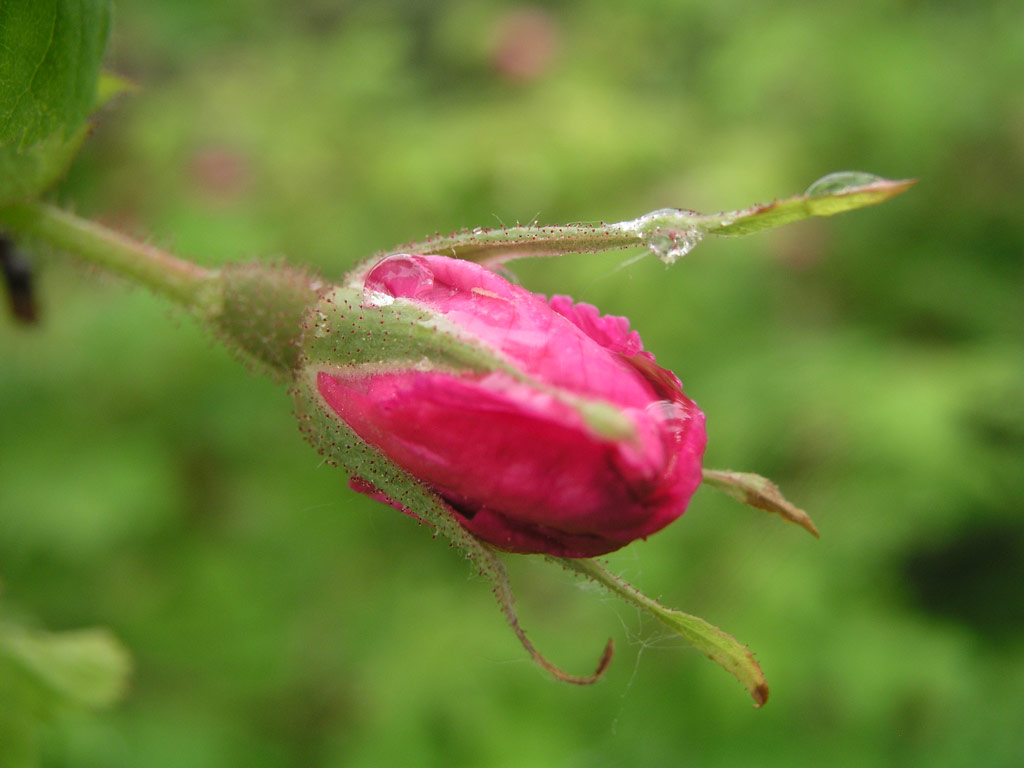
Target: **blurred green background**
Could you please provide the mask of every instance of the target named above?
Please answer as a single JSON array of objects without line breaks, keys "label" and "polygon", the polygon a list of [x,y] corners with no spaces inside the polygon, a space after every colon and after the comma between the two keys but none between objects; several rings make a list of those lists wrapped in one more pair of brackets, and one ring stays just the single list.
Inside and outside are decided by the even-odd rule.
[{"label": "blurred green background", "polygon": [[610,557],[613,567],[666,603],[704,616],[752,646],[773,688],[768,706],[757,712],[732,678],[641,616],[537,559],[510,559],[523,622],[540,648],[570,671],[589,671],[608,635],[619,649],[607,678],[590,689],[556,684],[530,663],[495,607],[489,588],[453,551],[394,510],[359,497],[301,441],[285,393],[242,369],[185,318],[146,293],[52,255],[37,258],[43,324],[31,329],[0,319],[0,573],[4,610],[54,630],[107,626],[130,648],[136,668],[124,703],[101,715],[63,709],[39,731],[46,766],[406,766],[1024,765],[1024,260],[1024,4],[995,2],[576,0],[549,3],[278,0],[120,2],[107,62],[142,88],[108,108],[57,197],[73,208],[206,263],[281,255],[336,276],[377,249],[464,226],[625,219],[667,205],[713,211],[797,193],[826,172],[854,168],[921,183],[887,205],[739,240],[710,240],[672,268],[633,252],[515,263],[514,272],[533,291],[568,294],[629,318],[662,364],[675,370],[709,417],[707,464],[768,474],[818,522],[821,540],[704,490],[677,524]]}]

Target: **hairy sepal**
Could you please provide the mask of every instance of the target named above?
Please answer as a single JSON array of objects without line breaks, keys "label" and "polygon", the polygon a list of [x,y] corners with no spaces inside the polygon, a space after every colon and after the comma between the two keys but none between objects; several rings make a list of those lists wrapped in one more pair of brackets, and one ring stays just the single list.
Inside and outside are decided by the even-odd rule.
[{"label": "hairy sepal", "polygon": [[534,661],[560,681],[588,685],[601,677],[610,662],[612,651],[609,641],[593,675],[571,676],[549,662],[533,647],[518,622],[507,571],[495,551],[463,528],[454,512],[441,497],[362,439],[336,415],[320,394],[316,379],[321,372],[370,375],[390,370],[416,370],[479,373],[503,371],[517,376],[521,375],[501,357],[439,316],[400,299],[385,306],[368,306],[361,290],[348,284],[327,291],[305,318],[303,344],[293,391],[300,429],[328,463],[373,486],[392,502],[448,540],[492,583],[493,591],[511,628]]},{"label": "hairy sepal", "polygon": [[299,365],[304,374],[311,371],[350,376],[355,372],[366,376],[397,371],[447,372],[456,375],[501,372],[518,382],[555,397],[578,412],[582,421],[597,435],[610,440],[635,438],[634,426],[616,407],[602,400],[586,398],[549,386],[527,375],[498,352],[438,314],[405,299],[395,298],[382,305],[372,304],[354,279],[348,283],[328,290],[307,316],[303,331],[303,348]]},{"label": "hairy sepal", "polygon": [[317,375],[322,369],[306,360],[296,380],[293,392],[300,428],[310,442],[330,465],[343,469],[351,477],[357,477],[370,484],[413,517],[442,535],[476,567],[479,573],[491,582],[494,594],[510,626],[525,649],[534,661],[559,681],[582,685],[594,683],[604,674],[612,658],[612,645],[609,639],[593,674],[580,676],[567,673],[551,663],[532,645],[518,621],[508,573],[502,561],[494,550],[462,527],[453,511],[438,494],[411,476],[374,448],[360,439],[350,428],[341,421],[320,395],[316,383]]},{"label": "hairy sepal", "polygon": [[514,374],[515,370],[486,346],[463,334],[442,316],[429,312],[400,298],[385,306],[366,305],[362,291],[354,287],[338,286],[325,293],[305,320],[302,367],[322,370],[362,368],[368,372],[401,369],[469,371],[481,373],[502,370]]}]

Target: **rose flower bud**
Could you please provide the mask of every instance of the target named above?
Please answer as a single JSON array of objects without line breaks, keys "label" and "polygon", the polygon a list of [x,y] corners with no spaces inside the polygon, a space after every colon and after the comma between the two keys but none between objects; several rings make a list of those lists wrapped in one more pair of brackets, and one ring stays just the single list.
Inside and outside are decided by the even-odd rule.
[{"label": "rose flower bud", "polygon": [[[409,511],[383,480],[382,467],[395,466],[445,500],[467,530],[500,550],[586,558],[606,553],[660,530],[682,514],[701,480],[701,460],[706,441],[703,413],[683,393],[678,377],[657,365],[625,318],[600,315],[595,308],[558,295],[547,301],[475,263],[440,256],[398,255],[386,257],[322,298],[307,328],[299,378],[299,403],[317,412],[307,430],[320,447],[353,473],[352,488]],[[326,429],[331,436],[311,434]]]}]

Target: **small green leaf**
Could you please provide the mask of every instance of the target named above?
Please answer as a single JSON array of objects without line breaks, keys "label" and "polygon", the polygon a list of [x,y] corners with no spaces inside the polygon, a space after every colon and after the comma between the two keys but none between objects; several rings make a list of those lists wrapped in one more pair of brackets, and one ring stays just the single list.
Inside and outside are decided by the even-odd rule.
[{"label": "small green leaf", "polygon": [[108,71],[102,71],[97,86],[96,96],[93,111],[99,110],[121,94],[138,92],[139,88],[138,84],[131,80],[115,73]]},{"label": "small green leaf", "polygon": [[817,216],[829,216],[881,203],[907,190],[917,182],[913,179],[890,180],[863,172],[848,171],[830,174],[813,183],[804,194],[766,204],[756,205],[743,210],[698,217],[697,226],[709,234],[724,235],[744,235]]},{"label": "small green leaf", "polygon": [[112,633],[103,629],[92,629],[53,633],[29,630],[6,624],[0,627],[0,654],[18,666],[45,691],[58,701],[67,701],[90,707],[107,707],[117,702],[124,694],[131,669],[131,660],[128,652]]},{"label": "small green leaf", "polygon": [[703,472],[703,482],[754,508],[778,514],[788,521],[803,527],[818,538],[819,532],[808,514],[785,499],[777,486],[769,480],[756,474],[736,472],[727,470],[705,470]]}]

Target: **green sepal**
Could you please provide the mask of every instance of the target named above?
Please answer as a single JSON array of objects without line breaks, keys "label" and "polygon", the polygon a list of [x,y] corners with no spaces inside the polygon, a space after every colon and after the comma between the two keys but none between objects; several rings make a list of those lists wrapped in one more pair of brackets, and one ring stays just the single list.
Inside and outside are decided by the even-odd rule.
[{"label": "green sepal", "polygon": [[96,98],[93,110],[93,115],[121,95],[137,92],[141,87],[134,81],[112,71],[103,71],[98,79]]},{"label": "green sepal", "polygon": [[536,663],[560,681],[582,685],[594,683],[602,676],[610,663],[612,655],[612,642],[608,642],[592,675],[573,675],[565,672],[550,662],[532,645],[518,621],[508,574],[503,562],[493,549],[463,528],[451,507],[431,489],[411,476],[374,448],[363,441],[337,417],[319,394],[316,384],[318,370],[314,365],[303,366],[292,390],[301,431],[328,464],[342,469],[351,477],[357,477],[370,484],[416,519],[443,536],[458,550],[491,582],[494,594],[509,624],[525,649]]},{"label": "green sepal", "polygon": [[776,484],[764,477],[751,473],[736,472],[731,470],[714,470],[704,469],[702,475],[702,483],[722,492],[750,507],[779,515],[785,520],[800,526],[816,537],[820,537],[819,532],[808,514],[790,502],[784,497]]},{"label": "green sepal", "polygon": [[304,333],[302,368],[344,375],[363,375],[396,370],[445,371],[453,374],[503,372],[518,382],[550,395],[573,408],[593,433],[609,440],[630,440],[636,436],[632,423],[613,405],[601,400],[584,398],[545,384],[526,374],[489,346],[452,323],[444,316],[402,298],[370,299],[350,279],[347,284],[329,289],[307,317]]},{"label": "green sepal", "polygon": [[517,376],[517,371],[489,348],[461,331],[441,315],[431,312],[404,299],[395,299],[383,306],[367,305],[359,287],[336,286],[325,293],[307,318],[304,342],[304,364],[327,368],[351,368],[380,369],[413,368],[426,371],[437,369],[483,373],[500,370]]}]

